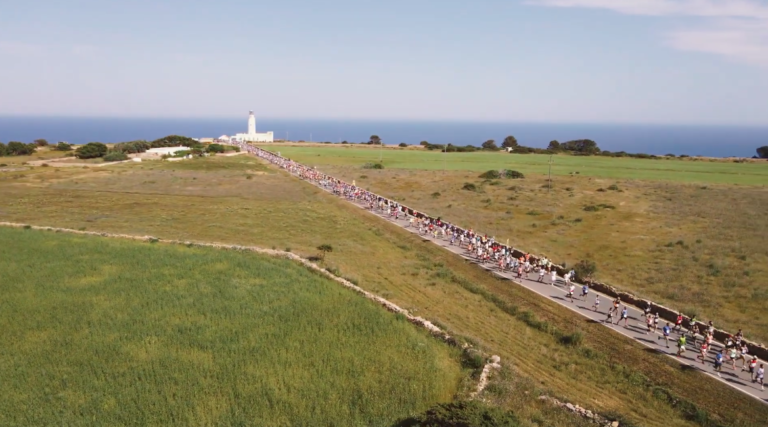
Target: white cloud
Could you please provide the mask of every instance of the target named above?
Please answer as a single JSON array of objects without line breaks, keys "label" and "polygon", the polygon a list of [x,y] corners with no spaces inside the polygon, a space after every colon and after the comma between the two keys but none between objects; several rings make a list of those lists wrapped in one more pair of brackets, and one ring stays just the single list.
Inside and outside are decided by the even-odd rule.
[{"label": "white cloud", "polygon": [[612,10],[620,13],[636,15],[663,16],[679,15],[709,17],[735,17],[768,19],[768,3],[753,0],[530,0],[529,4],[558,7],[575,7],[605,9]]},{"label": "white cloud", "polygon": [[768,67],[768,20],[751,23],[726,21],[706,28],[678,30],[669,34],[666,41],[670,46],[682,50],[703,52],[717,54],[737,60]]},{"label": "white cloud", "polygon": [[677,29],[666,34],[667,45],[680,50],[702,52],[716,54],[735,60],[764,66],[768,66],[768,2],[753,0],[529,0],[528,4],[553,7],[605,9],[628,15],[698,17],[701,22],[695,23],[690,27]]}]

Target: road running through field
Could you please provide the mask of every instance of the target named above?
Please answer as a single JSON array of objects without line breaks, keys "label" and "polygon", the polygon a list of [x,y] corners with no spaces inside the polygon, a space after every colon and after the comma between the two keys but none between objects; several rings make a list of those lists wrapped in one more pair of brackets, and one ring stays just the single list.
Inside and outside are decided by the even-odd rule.
[{"label": "road running through field", "polygon": [[[405,218],[398,220],[377,210],[371,210],[365,202],[342,198],[364,210],[417,235],[423,239],[431,242],[489,271],[496,276],[515,283],[582,315],[592,322],[602,324],[606,327],[626,336],[659,353],[673,358],[687,368],[700,371],[756,399],[764,404],[768,404],[768,391],[762,391],[759,384],[753,382],[748,372],[742,372],[739,361],[733,370],[729,361],[724,361],[720,375],[714,370],[714,356],[723,348],[723,344],[714,341],[703,363],[699,356],[701,351],[689,342],[686,346],[686,352],[678,358],[676,342],[681,333],[672,332],[668,349],[661,338],[661,329],[666,322],[659,323],[658,332],[648,333],[643,312],[634,307],[626,305],[629,320],[627,326],[607,323],[604,322],[607,316],[607,309],[611,306],[612,298],[591,289],[585,300],[575,297],[581,293],[580,285],[577,285],[573,302],[567,297],[563,279],[558,277],[555,284],[550,284],[550,277],[545,276],[544,283],[533,280],[515,278],[512,272],[502,272],[492,263],[479,264],[465,249],[455,245],[451,245],[448,236],[434,238],[427,235],[419,235],[417,228],[409,226],[409,221]],[[293,176],[332,194],[333,192],[309,180],[305,180],[294,173],[283,169]],[[600,295],[602,308],[596,311],[592,309],[595,295]],[[539,277],[535,272],[532,276]],[[617,314],[613,319],[618,320]]]},{"label": "road running through field", "polygon": [[[759,384],[752,382],[749,373],[741,371],[741,361],[737,362],[737,368],[733,370],[729,361],[724,361],[720,377],[714,369],[714,355],[723,348],[723,344],[714,341],[703,364],[701,360],[696,357],[700,355],[699,350],[689,342],[686,346],[686,352],[678,358],[676,342],[681,334],[673,331],[667,348],[661,334],[661,329],[665,322],[659,323],[658,332],[647,333],[644,312],[627,305],[629,316],[628,327],[624,326],[622,320],[620,325],[604,323],[613,298],[590,290],[586,301],[577,296],[581,294],[581,286],[577,284],[574,294],[574,303],[568,299],[563,279],[559,276],[554,286],[550,284],[550,275],[545,275],[544,283],[523,278],[519,280],[513,272],[502,272],[492,263],[481,264],[463,248],[456,245],[451,245],[448,236],[436,239],[428,235],[419,235],[417,227],[411,227],[406,219],[395,220],[384,213],[371,210],[361,203],[352,202],[357,206],[389,222],[397,225],[469,261],[501,278],[511,281],[580,314],[595,323],[599,323],[652,349],[675,359],[684,365],[705,373],[763,402],[768,404],[768,390],[762,392]],[[600,295],[601,307],[596,312],[592,309],[596,293]],[[538,278],[537,273],[531,272],[530,276]],[[620,316],[614,315],[614,323]]]}]

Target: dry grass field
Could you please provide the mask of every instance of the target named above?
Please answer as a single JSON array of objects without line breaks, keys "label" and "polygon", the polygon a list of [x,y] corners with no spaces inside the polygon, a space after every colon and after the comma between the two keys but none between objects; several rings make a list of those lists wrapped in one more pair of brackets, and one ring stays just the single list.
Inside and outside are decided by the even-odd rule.
[{"label": "dry grass field", "polygon": [[[491,234],[522,249],[550,257],[559,263],[570,265],[587,258],[596,261],[598,268],[597,278],[655,301],[692,313],[734,332],[741,327],[750,338],[768,343],[768,316],[761,315],[768,307],[768,251],[765,245],[768,233],[768,188],[758,186],[707,185],[652,181],[603,179],[576,175],[554,177],[550,192],[546,176],[530,175],[524,179],[482,180],[474,172],[401,170],[364,170],[347,167],[321,167],[323,171],[402,201],[409,206]],[[478,191],[461,190],[466,182],[476,184]],[[591,206],[597,207],[597,211],[584,210]]]},{"label": "dry grass field", "polygon": [[[0,174],[0,220],[156,236],[163,238],[250,244],[286,249],[305,256],[317,255],[317,245],[328,243],[333,246],[323,265],[408,309],[501,356],[506,373],[488,392],[495,402],[518,413],[526,426],[578,426],[581,422],[535,398],[541,391],[601,412],[615,412],[642,426],[761,426],[768,417],[768,406],[757,402],[710,378],[682,368],[678,364],[617,335],[525,290],[502,281],[403,230],[382,221],[315,188],[267,167],[251,157],[240,156],[171,163],[119,164],[106,170],[38,168],[25,172]],[[583,333],[583,343],[577,347],[562,344],[557,334]],[[478,195],[455,192],[458,202],[437,199],[443,208],[455,203],[471,203]],[[512,216],[483,223],[483,228],[514,219],[533,220],[533,215],[517,214],[511,206]],[[406,202],[417,201],[424,184],[413,181],[413,195],[405,194]],[[373,181],[370,171],[347,170],[358,179],[364,172]],[[394,188],[401,179],[387,178]],[[660,243],[678,239],[669,236]],[[590,220],[583,211],[582,222]]]}]

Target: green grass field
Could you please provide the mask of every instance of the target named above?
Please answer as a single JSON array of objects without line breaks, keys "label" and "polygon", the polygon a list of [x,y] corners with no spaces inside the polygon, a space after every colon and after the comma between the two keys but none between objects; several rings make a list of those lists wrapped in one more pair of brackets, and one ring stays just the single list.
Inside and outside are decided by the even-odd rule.
[{"label": "green grass field", "polygon": [[0,350],[0,426],[86,425],[195,425],[332,426],[389,425],[399,418],[422,411],[433,404],[452,400],[462,376],[456,352],[405,321],[346,289],[291,262],[247,253],[85,237],[28,230],[0,228],[0,335],[3,341]]},{"label": "green grass field", "polygon": [[[307,165],[360,166],[367,162],[377,162],[381,155],[385,168],[462,171],[485,171],[493,169],[514,169],[526,174],[547,174],[550,156],[533,154],[525,155],[498,152],[446,153],[414,149],[399,149],[389,148],[381,150],[373,148],[351,147],[286,146],[278,144],[260,146]],[[768,162],[740,163],[721,161],[665,159],[646,159],[573,156],[569,155],[554,155],[552,169],[552,175],[578,174],[585,176],[619,179],[637,179],[660,180],[694,183],[768,185]]]}]

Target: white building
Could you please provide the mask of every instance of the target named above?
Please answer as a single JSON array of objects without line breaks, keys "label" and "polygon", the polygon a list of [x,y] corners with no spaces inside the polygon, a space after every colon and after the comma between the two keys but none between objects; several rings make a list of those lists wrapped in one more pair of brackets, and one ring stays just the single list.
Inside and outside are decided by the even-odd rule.
[{"label": "white building", "polygon": [[273,132],[259,133],[256,132],[256,124],[255,117],[253,111],[250,111],[248,121],[248,133],[239,133],[235,135],[232,139],[245,142],[273,142],[274,138],[273,136]]},{"label": "white building", "polygon": [[169,147],[153,148],[146,151],[145,154],[152,156],[174,155],[176,153],[180,151],[187,151],[191,149],[189,147],[181,146],[176,147]]}]

